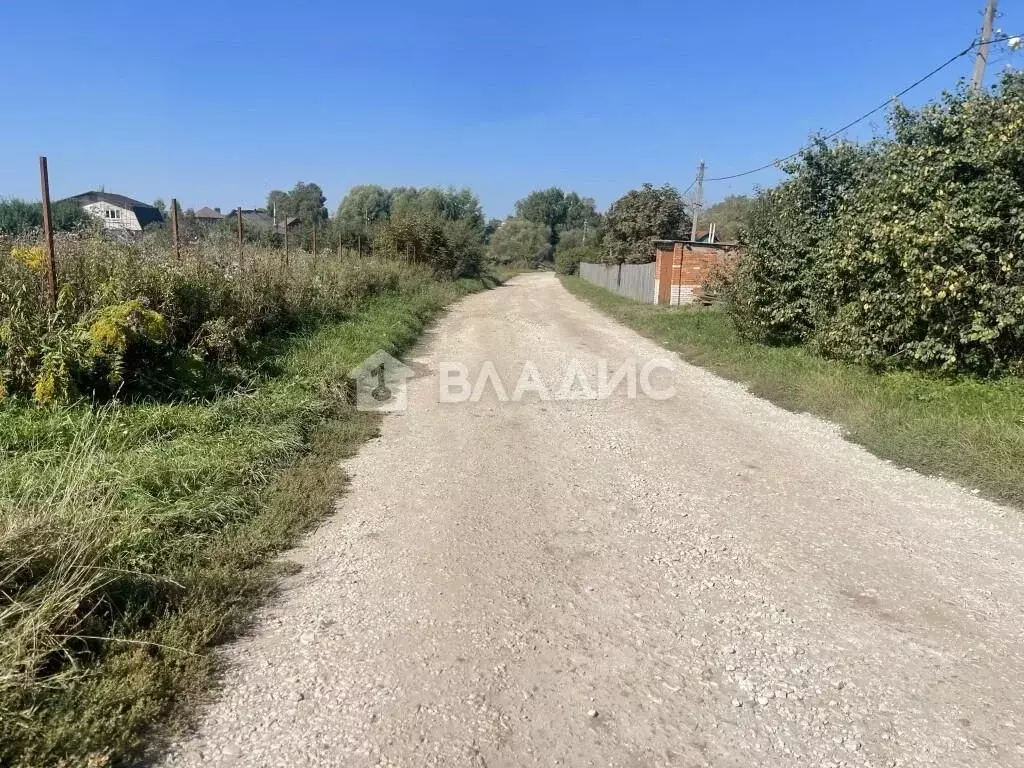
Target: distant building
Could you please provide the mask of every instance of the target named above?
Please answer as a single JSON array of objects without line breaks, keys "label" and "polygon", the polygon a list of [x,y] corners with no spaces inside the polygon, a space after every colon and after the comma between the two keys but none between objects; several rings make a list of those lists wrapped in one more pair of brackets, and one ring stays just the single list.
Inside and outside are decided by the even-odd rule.
[{"label": "distant building", "polygon": [[687,304],[711,299],[705,293],[705,284],[717,275],[730,272],[735,264],[738,248],[735,244],[713,243],[702,241],[655,240],[656,260],[654,268],[654,303],[672,305]]},{"label": "distant building", "polygon": [[[272,229],[275,234],[283,235],[286,227],[290,230],[294,228],[301,220],[297,217],[280,218],[275,222],[273,215],[264,209],[242,209],[243,226],[249,225],[261,228]],[[231,213],[237,217],[237,209]]]},{"label": "distant building", "polygon": [[220,208],[203,207],[195,212],[195,217],[199,222],[206,223],[214,223],[224,219],[225,217],[221,212]]},{"label": "distant building", "polygon": [[141,231],[150,224],[163,221],[163,216],[156,207],[125,196],[99,191],[90,191],[65,199],[78,204],[89,214],[101,220],[105,229],[136,231]]}]

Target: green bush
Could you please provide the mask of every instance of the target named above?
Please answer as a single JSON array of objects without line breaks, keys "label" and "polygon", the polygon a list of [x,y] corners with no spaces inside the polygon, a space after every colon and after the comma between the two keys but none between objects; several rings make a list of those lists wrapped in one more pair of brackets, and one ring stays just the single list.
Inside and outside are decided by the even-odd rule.
[{"label": "green bush", "polygon": [[595,248],[590,248],[579,247],[575,248],[561,249],[556,251],[555,258],[555,269],[557,273],[568,275],[577,274],[580,263],[598,263],[600,260],[600,252]]},{"label": "green bush", "polygon": [[387,259],[404,261],[429,267],[438,276],[449,279],[472,276],[479,273],[483,255],[483,230],[470,221],[463,219],[447,220],[433,213],[412,210],[408,212],[396,212],[376,227],[373,243],[373,251],[376,256]]},{"label": "green bush", "polygon": [[215,244],[175,261],[166,250],[147,250],[146,246],[111,242],[95,235],[66,235],[57,240],[57,268],[61,286],[57,312],[49,312],[42,298],[45,264],[40,246],[0,241],[0,397],[22,397],[44,405],[81,399],[104,400],[114,397],[196,397],[246,376],[244,361],[255,357],[268,341],[299,329],[345,318],[367,296],[394,293],[411,281],[430,279],[431,271],[421,266],[377,259],[331,260],[293,251],[287,269],[280,251],[249,247],[239,268],[233,248],[219,249]]},{"label": "green bush", "polygon": [[492,233],[488,254],[490,262],[502,266],[521,266],[536,267],[552,259],[552,249],[549,238],[549,230],[545,225],[517,217],[509,217]]},{"label": "green bush", "polygon": [[[42,227],[43,220],[41,203],[31,203],[17,199],[0,200],[0,234],[13,235],[21,235]],[[73,231],[87,228],[92,221],[92,217],[73,201],[58,201],[51,206],[52,222],[55,231]]]},{"label": "green bush", "polygon": [[807,343],[823,354],[880,368],[903,367],[974,373],[1024,373],[1024,262],[1020,254],[1024,223],[1024,75],[1008,75],[995,91],[974,95],[963,88],[916,112],[899,106],[890,118],[892,136],[865,146],[816,144],[786,169],[791,176],[779,186],[758,195],[744,235],[744,254],[729,288],[730,310],[743,336],[768,343]]}]

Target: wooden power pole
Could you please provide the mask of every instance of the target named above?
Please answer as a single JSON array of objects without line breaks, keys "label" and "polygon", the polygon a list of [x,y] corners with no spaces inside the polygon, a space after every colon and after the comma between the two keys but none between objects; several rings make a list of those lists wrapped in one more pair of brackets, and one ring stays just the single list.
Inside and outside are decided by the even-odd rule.
[{"label": "wooden power pole", "polygon": [[47,157],[40,156],[39,161],[42,204],[43,226],[47,263],[47,296],[48,306],[51,312],[56,311],[57,301],[57,279],[54,248],[51,205],[49,189]]},{"label": "wooden power pole", "polygon": [[983,87],[990,45],[997,8],[997,0],[987,0],[987,5],[985,10],[980,45],[976,58],[972,81],[972,89],[976,92],[980,92]]},{"label": "wooden power pole", "polygon": [[180,260],[181,256],[180,251],[178,214],[178,204],[176,198],[172,198],[171,203],[171,220],[173,249],[175,260]]},{"label": "wooden power pole", "polygon": [[241,269],[243,257],[243,219],[240,205],[237,209],[237,228],[239,252],[239,266]]}]

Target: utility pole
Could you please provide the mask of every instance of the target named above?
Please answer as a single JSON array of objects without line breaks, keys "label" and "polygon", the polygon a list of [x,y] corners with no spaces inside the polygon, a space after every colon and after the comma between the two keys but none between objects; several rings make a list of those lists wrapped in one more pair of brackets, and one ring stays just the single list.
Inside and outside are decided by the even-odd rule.
[{"label": "utility pole", "polygon": [[589,221],[585,219],[583,225],[583,241],[582,243],[583,247],[586,247],[587,243],[588,225]]},{"label": "utility pole", "polygon": [[698,167],[698,173],[696,183],[691,233],[691,241],[696,241],[698,229],[698,221],[703,202],[703,187],[705,171],[705,162],[701,161]]},{"label": "utility pole", "polygon": [[985,11],[979,49],[976,58],[972,82],[972,88],[974,92],[980,92],[983,88],[990,43],[992,36],[994,22],[996,15],[998,0],[987,0],[987,5]]}]

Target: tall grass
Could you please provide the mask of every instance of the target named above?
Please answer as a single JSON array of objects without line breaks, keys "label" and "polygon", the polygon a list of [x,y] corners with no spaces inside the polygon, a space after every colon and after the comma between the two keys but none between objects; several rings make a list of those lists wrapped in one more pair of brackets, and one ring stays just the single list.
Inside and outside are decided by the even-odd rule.
[{"label": "tall grass", "polygon": [[[415,339],[426,322],[452,300],[482,286],[479,281],[438,281],[431,270],[398,261],[333,259],[293,253],[286,267],[280,251],[248,250],[241,266],[229,252],[193,253],[181,262],[135,247],[79,239],[62,243],[60,267],[67,297],[57,320],[38,307],[39,272],[0,249],[0,289],[6,334],[0,341],[9,389],[0,402],[0,766],[116,764],[134,755],[153,724],[202,690],[215,666],[207,650],[243,627],[251,609],[270,589],[278,572],[272,557],[328,511],[344,483],[336,462],[375,430],[376,420],[353,409],[345,374],[378,348],[398,353]],[[43,406],[9,371],[16,364],[38,378],[49,353],[33,356],[31,339],[8,331],[36,328],[50,346],[70,335],[65,351],[102,318],[105,308],[133,301],[161,316],[167,331],[157,346],[137,338],[123,350],[122,382],[105,390],[91,378],[111,371],[94,360],[76,369],[64,401]],[[194,340],[214,322],[238,332],[231,349]]]},{"label": "tall grass", "polygon": [[396,260],[339,258],[293,251],[286,257],[282,251],[248,245],[243,253],[201,241],[176,260],[168,249],[112,241],[93,235],[67,235],[57,242],[57,269],[61,289],[56,313],[47,308],[42,289],[45,262],[41,247],[30,241],[0,240],[0,395],[25,397],[42,404],[69,402],[82,397],[95,401],[141,397],[201,396],[236,383],[250,358],[258,357],[267,341],[298,330],[345,318],[365,296],[399,292],[433,277],[430,269]]}]

